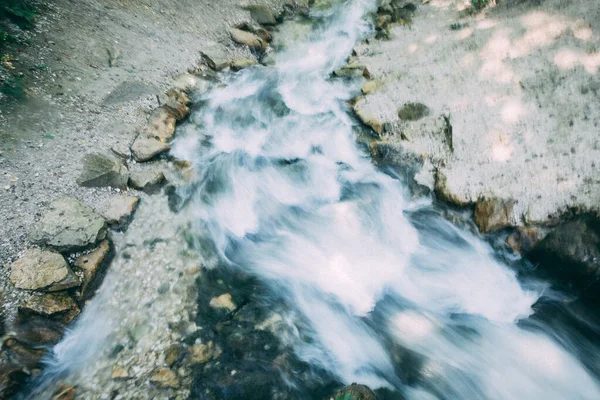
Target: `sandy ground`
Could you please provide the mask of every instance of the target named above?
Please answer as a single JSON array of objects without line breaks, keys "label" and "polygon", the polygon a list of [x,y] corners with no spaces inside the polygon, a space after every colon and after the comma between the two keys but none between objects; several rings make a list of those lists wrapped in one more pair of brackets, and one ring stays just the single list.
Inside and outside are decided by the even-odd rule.
[{"label": "sandy ground", "polygon": [[[80,172],[82,156],[91,151],[107,152],[118,142],[130,143],[134,139],[136,127],[146,120],[146,112],[157,106],[156,94],[163,93],[173,81],[173,77],[198,64],[201,50],[209,46],[220,46],[233,57],[250,57],[249,51],[232,43],[227,28],[242,21],[251,21],[249,12],[243,8],[249,1],[230,0],[57,0],[47,4],[38,21],[32,45],[24,49],[15,65],[25,69],[42,66],[27,74],[28,94],[26,101],[15,103],[5,97],[0,99],[0,265],[5,265],[27,247],[26,232],[48,203],[61,195],[70,195],[95,206],[112,192],[107,189],[91,189],[78,187],[75,180]],[[284,4],[295,2],[282,0],[256,0],[252,4],[267,4],[275,10],[281,10]],[[110,57],[118,59],[115,66],[109,66]]]},{"label": "sandy ground", "polygon": [[[459,18],[459,12],[469,2],[452,0],[432,0],[419,5],[411,25],[393,25],[391,40],[371,40],[356,47],[358,62],[367,66],[373,79],[383,81],[383,88],[362,100],[358,105],[383,123],[389,122],[393,135],[385,139],[400,144],[404,150],[425,157],[429,172],[420,176],[423,181],[433,181],[432,174],[437,169],[447,180],[447,189],[458,202],[470,203],[486,196],[516,200],[510,219],[514,225],[545,223],[567,210],[600,210],[600,204],[600,7],[597,3],[584,0],[502,1],[473,17]],[[448,115],[452,126],[452,151],[438,143],[440,136],[415,134],[401,140],[401,132],[408,127],[399,121],[397,110],[409,101],[423,103],[431,109],[430,118]],[[460,29],[450,29],[453,23],[461,23]]]}]

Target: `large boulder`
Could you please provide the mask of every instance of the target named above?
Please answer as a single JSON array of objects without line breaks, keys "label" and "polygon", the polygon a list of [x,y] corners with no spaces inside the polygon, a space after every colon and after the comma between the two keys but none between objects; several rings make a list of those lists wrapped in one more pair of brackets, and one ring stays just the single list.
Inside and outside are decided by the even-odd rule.
[{"label": "large boulder", "polygon": [[209,45],[203,48],[201,55],[204,62],[212,69],[216,71],[219,71],[229,66],[231,58],[223,46],[214,44],[216,45]]},{"label": "large boulder", "polygon": [[47,246],[52,247],[61,252],[70,252],[80,250],[93,245],[104,238],[106,236],[107,228],[105,220],[90,207],[73,198],[63,197],[51,203],[41,218],[32,228],[29,234],[29,238],[32,242],[41,246]]},{"label": "large boulder", "polygon": [[62,255],[54,252],[33,248],[27,250],[23,256],[11,265],[10,279],[14,286],[21,289],[30,290],[38,290],[57,291],[77,286],[80,284],[79,280],[70,268]]},{"label": "large boulder", "polygon": [[99,153],[90,153],[85,156],[83,160],[83,170],[77,181],[78,185],[89,187],[105,187],[126,188],[128,177],[128,170],[118,158]]},{"label": "large boulder", "polygon": [[538,243],[528,255],[529,259],[539,264],[542,271],[577,289],[588,299],[600,300],[600,219],[587,215],[578,217],[571,221],[560,226]]},{"label": "large boulder", "polygon": [[163,172],[157,169],[153,169],[149,170],[135,170],[131,173],[129,182],[132,187],[139,190],[151,190],[157,187],[164,182],[165,178]]}]

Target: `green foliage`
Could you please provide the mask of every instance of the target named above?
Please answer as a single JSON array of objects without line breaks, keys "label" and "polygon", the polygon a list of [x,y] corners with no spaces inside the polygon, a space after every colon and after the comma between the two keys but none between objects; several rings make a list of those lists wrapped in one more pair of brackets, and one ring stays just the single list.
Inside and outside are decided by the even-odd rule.
[{"label": "green foliage", "polygon": [[31,29],[36,15],[35,9],[34,8],[29,1],[23,0],[2,0],[0,7],[0,19],[8,19],[23,29]]},{"label": "green foliage", "polygon": [[490,0],[471,0],[471,4],[473,8],[477,11],[481,10],[487,6],[489,4]]},{"label": "green foliage", "polygon": [[17,98],[23,97],[25,93],[25,88],[23,80],[23,76],[19,74],[10,74],[5,78],[3,83],[0,86],[0,92],[6,95]]}]

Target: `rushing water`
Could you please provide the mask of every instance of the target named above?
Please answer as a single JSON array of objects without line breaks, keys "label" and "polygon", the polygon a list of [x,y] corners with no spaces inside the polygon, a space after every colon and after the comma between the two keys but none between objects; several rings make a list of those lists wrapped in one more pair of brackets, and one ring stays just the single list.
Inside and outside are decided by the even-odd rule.
[{"label": "rushing water", "polygon": [[[298,358],[346,383],[357,382],[392,389],[411,399],[600,399],[599,383],[578,358],[588,346],[583,339],[574,344],[569,335],[555,334],[549,325],[533,317],[533,307],[545,290],[542,284],[519,282],[514,271],[499,261],[491,247],[479,237],[442,219],[430,199],[411,200],[406,184],[374,168],[369,156],[356,145],[356,124],[347,112],[347,101],[356,94],[356,83],[331,78],[331,71],[344,64],[354,44],[370,31],[365,16],[376,8],[374,1],[352,0],[320,14],[320,18],[303,40],[289,44],[276,55],[276,65],[269,67],[257,66],[229,76],[225,85],[204,95],[202,106],[180,131],[173,154],[193,162],[198,171],[197,181],[188,188],[186,208],[192,211],[194,226],[218,256],[218,264],[251,273],[265,283],[297,315],[288,322],[301,331],[296,337],[286,338]],[[88,340],[85,324],[80,323],[66,341]]]}]

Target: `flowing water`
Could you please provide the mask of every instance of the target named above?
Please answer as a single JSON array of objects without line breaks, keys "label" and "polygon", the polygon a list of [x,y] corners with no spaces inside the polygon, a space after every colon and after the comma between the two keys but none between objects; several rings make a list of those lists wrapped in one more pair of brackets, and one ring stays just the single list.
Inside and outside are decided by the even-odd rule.
[{"label": "flowing water", "polygon": [[[399,393],[402,399],[600,399],[600,389],[593,366],[599,350],[567,326],[556,327],[534,313],[534,306],[544,294],[546,286],[533,280],[519,280],[515,271],[505,264],[482,238],[445,220],[429,197],[413,200],[405,182],[375,168],[368,153],[357,145],[357,124],[349,115],[347,101],[357,94],[357,82],[330,78],[333,70],[344,64],[355,43],[370,32],[366,14],[376,10],[375,1],[352,0],[320,12],[311,25],[288,25],[305,27],[297,42],[289,42],[276,54],[274,67],[257,66],[226,77],[226,84],[207,93],[188,124],[180,128],[173,154],[191,161],[198,172],[194,182],[181,193],[186,201],[178,223],[190,222],[197,242],[213,251],[216,268],[250,274],[267,287],[273,302],[285,305],[287,323],[294,333],[281,338],[301,361],[347,384],[357,382]],[[109,333],[99,334],[111,317],[100,307],[116,281],[108,277],[99,295],[57,349],[52,371],[71,371],[74,357],[84,364],[93,364],[94,356],[106,343]],[[83,349],[92,354],[82,358]],[[136,298],[134,284],[130,296]]]}]

